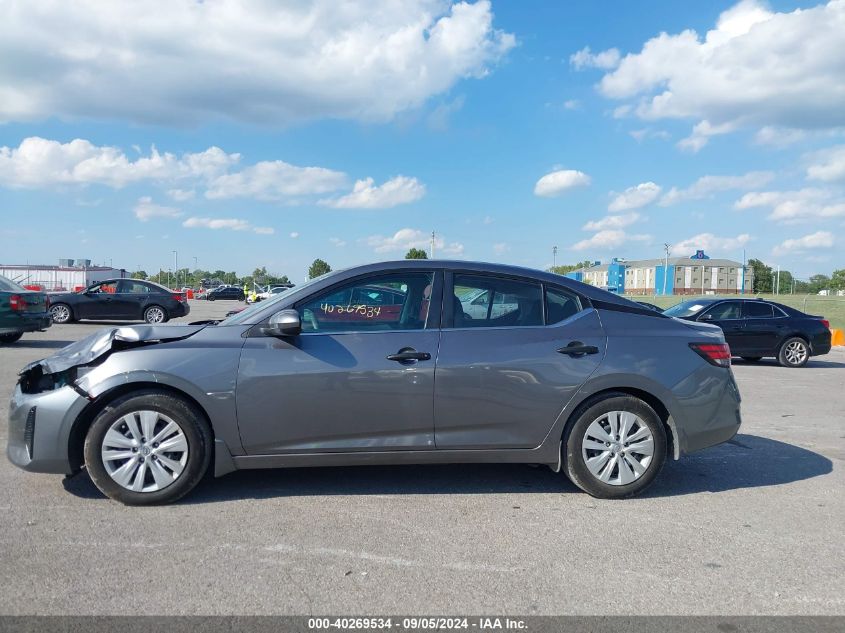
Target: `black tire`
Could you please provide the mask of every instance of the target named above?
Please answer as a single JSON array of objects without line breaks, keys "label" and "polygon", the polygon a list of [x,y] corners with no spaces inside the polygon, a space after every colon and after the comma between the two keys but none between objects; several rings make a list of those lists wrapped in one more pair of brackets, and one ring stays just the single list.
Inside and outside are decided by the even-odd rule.
[{"label": "black tire", "polygon": [[761,357],[753,357],[744,356],[740,357],[745,361],[750,363],[754,363],[758,362],[763,358]]},{"label": "black tire", "polygon": [[[50,310],[53,323],[61,324],[73,322],[75,319],[72,308],[68,305],[63,303],[56,303],[51,306]],[[59,309],[64,307],[64,310]]]},{"label": "black tire", "polygon": [[[654,410],[645,402],[635,397],[621,393],[612,393],[587,402],[582,406],[573,423],[569,425],[562,444],[564,470],[571,481],[582,490],[594,497],[605,499],[614,499],[630,497],[640,493],[652,483],[662,468],[667,454],[667,439],[663,424]],[[653,453],[650,461],[641,475],[631,483],[623,485],[616,485],[600,481],[587,467],[582,451],[585,434],[592,423],[612,411],[621,411],[635,414],[649,430],[653,439]]]},{"label": "black tire", "polygon": [[207,302],[208,301],[215,301],[215,297],[211,295],[210,295],[206,297]]},{"label": "black tire", "polygon": [[[126,505],[155,505],[173,503],[194,489],[208,471],[212,453],[212,436],[205,415],[188,401],[172,394],[154,390],[140,390],[120,397],[110,403],[97,415],[88,431],[84,445],[84,458],[89,475],[99,490],[108,497]],[[106,470],[101,453],[103,441],[112,424],[129,413],[142,410],[151,410],[164,414],[178,424],[188,443],[188,457],[181,474],[170,484],[157,491],[139,492],[129,490],[116,482]]]},{"label": "black tire", "polygon": [[16,342],[23,336],[23,332],[19,332],[17,333],[13,333],[0,335],[0,344],[11,344]]},{"label": "black tire", "polygon": [[[167,322],[170,318],[166,309],[161,306],[157,305],[151,305],[144,309],[143,319],[146,323],[153,324],[163,323]],[[159,311],[162,315],[162,320],[150,320],[154,318],[151,316],[154,312],[152,311]]]},{"label": "black tire", "polygon": [[810,356],[810,349],[807,341],[799,337],[791,337],[783,342],[778,352],[778,361],[782,366],[790,368],[799,368],[806,365]]}]

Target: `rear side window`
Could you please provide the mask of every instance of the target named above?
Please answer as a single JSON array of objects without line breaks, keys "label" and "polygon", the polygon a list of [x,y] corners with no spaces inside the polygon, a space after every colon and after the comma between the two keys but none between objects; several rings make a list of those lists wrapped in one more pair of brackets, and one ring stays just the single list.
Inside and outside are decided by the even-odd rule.
[{"label": "rear side window", "polygon": [[119,292],[123,293],[140,294],[145,294],[150,292],[151,288],[145,284],[137,281],[126,280],[121,282]]},{"label": "rear side window", "polygon": [[453,314],[455,327],[526,327],[543,325],[543,305],[541,284],[483,275],[454,274]]},{"label": "rear side window", "polygon": [[581,306],[579,298],[575,295],[556,288],[547,288],[546,293],[546,324],[551,325],[567,319],[576,314],[581,310]]},{"label": "rear side window", "polygon": [[774,315],[772,305],[760,302],[749,302],[745,304],[746,306],[746,316],[750,318],[773,318]]}]

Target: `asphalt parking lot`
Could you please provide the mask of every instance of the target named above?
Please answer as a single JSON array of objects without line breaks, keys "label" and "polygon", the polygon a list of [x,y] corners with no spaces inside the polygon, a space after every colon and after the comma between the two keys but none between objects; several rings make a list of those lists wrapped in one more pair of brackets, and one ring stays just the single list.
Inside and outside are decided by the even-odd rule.
[{"label": "asphalt parking lot", "polygon": [[[206,483],[176,506],[128,508],[103,498],[84,472],[72,478],[24,473],[0,458],[0,614],[445,614],[845,614],[845,493],[845,349],[839,348],[799,370],[784,369],[770,361],[751,366],[736,361],[734,371],[742,393],[744,426],[733,442],[669,463],[646,496],[626,501],[596,501],[550,470],[520,465],[405,466],[239,472]],[[53,326],[0,350],[0,395],[10,395],[19,368],[105,325],[90,323]],[[193,301],[189,321],[221,315],[236,304]],[[0,434],[5,453],[6,409],[0,415]]]}]

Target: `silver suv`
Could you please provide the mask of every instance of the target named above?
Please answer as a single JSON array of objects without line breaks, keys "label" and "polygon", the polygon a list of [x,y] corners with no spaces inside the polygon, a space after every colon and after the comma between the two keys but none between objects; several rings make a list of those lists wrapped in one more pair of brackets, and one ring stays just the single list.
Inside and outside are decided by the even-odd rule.
[{"label": "silver suv", "polygon": [[[336,271],[257,304],[221,322],[123,327],[103,330],[23,369],[11,401],[8,457],[21,468],[36,472],[73,473],[84,466],[102,493],[126,504],[170,503],[191,491],[210,468],[219,477],[237,469],[394,463],[517,462],[546,464],[592,495],[605,498],[626,497],[640,492],[656,478],[668,454],[675,457],[729,440],[740,427],[740,397],[730,367],[730,351],[718,327],[668,317],[601,290],[551,273],[500,265],[443,261],[407,260]],[[463,303],[472,295],[473,314],[467,315]]]}]

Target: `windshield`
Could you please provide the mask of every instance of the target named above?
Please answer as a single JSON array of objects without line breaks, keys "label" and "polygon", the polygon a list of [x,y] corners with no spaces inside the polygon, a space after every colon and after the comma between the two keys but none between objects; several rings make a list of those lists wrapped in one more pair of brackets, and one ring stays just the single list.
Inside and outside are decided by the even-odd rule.
[{"label": "windshield", "polygon": [[316,282],[333,273],[329,273],[308,281],[301,285],[285,289],[277,294],[274,294],[268,299],[259,303],[256,303],[245,309],[219,322],[218,325],[234,325],[244,323],[248,321],[252,315],[266,308],[282,301],[294,291],[309,287]]},{"label": "windshield", "polygon": [[664,311],[662,314],[673,317],[687,317],[695,314],[709,305],[709,303],[698,301],[685,301],[669,308]]},{"label": "windshield", "polygon": [[0,291],[13,292],[25,292],[25,289],[16,283],[5,277],[0,276]]}]

